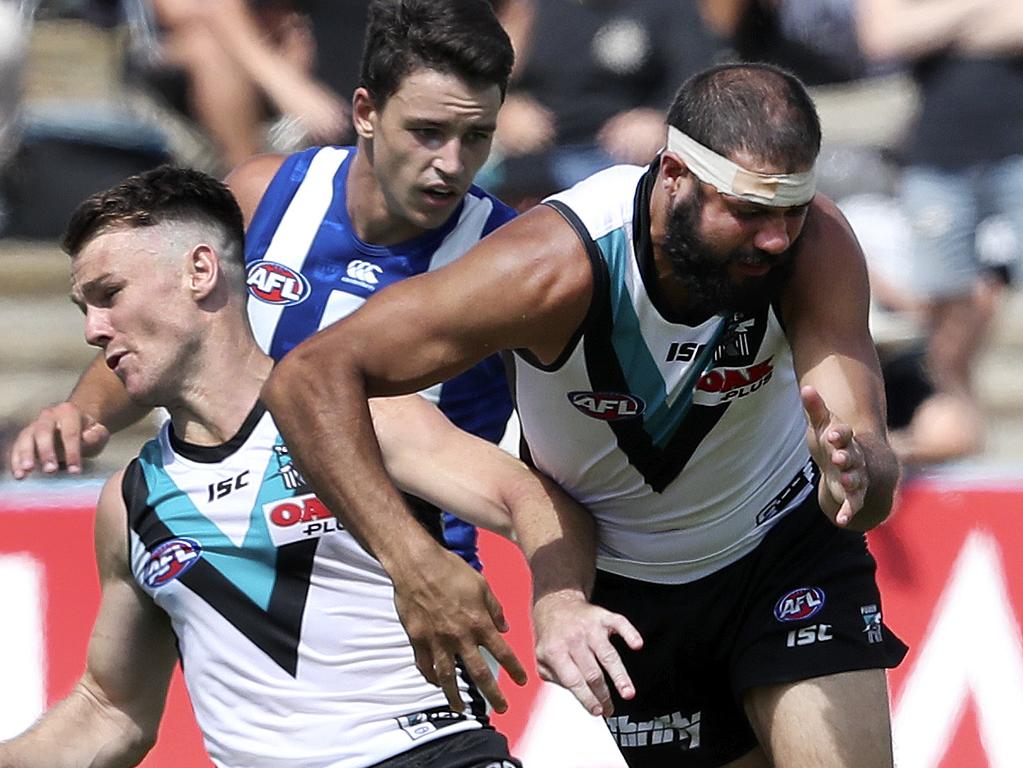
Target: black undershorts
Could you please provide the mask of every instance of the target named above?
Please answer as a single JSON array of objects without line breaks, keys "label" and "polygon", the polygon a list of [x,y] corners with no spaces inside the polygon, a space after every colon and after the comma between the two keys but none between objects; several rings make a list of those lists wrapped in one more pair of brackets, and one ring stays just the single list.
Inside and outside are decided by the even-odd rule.
[{"label": "black undershorts", "polygon": [[491,728],[487,727],[462,732],[430,742],[377,764],[372,768],[522,768],[521,763],[510,756],[507,740],[504,736]]},{"label": "black undershorts", "polygon": [[635,653],[619,642],[617,646],[638,693],[630,702],[621,700],[610,685],[615,712],[607,723],[629,766],[648,768],[706,768],[723,765],[751,751],[758,744],[741,702],[747,689],[856,670],[895,667],[908,649],[882,622],[881,602],[875,579],[875,564],[862,534],[837,528],[822,515],[815,490],[802,504],[779,521],[752,553],[715,573],[691,583],[676,585],[654,584],[599,571],[592,601],[627,617],[644,637],[644,648]]}]

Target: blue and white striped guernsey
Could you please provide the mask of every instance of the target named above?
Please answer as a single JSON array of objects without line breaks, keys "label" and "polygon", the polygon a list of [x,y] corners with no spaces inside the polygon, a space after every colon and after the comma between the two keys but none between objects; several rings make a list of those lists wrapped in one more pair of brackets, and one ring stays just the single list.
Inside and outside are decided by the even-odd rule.
[{"label": "blue and white striped guernsey", "polygon": [[[483,237],[516,215],[513,210],[477,187],[472,187],[459,207],[444,225],[409,241],[387,246],[368,244],[357,236],[348,214],[345,191],[348,172],[357,150],[351,147],[325,147],[306,150],[289,156],[281,165],[262,198],[247,232],[246,255],[249,316],[258,344],[277,360],[312,334],[352,312],[377,291],[398,280],[434,270],[458,258]],[[457,426],[492,442],[499,442],[512,409],[504,367],[498,357],[491,357],[455,378],[425,393]],[[475,528],[445,513],[445,537],[449,547],[478,567]]]}]

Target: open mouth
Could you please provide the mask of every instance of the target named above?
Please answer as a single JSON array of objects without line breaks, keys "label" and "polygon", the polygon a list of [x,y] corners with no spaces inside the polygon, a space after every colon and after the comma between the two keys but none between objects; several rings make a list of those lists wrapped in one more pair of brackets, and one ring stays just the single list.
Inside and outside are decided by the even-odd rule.
[{"label": "open mouth", "polygon": [[453,189],[446,187],[436,187],[424,189],[424,196],[431,201],[438,204],[448,204],[457,198],[457,194]]},{"label": "open mouth", "polygon": [[110,370],[116,370],[118,364],[122,360],[126,353],[122,352],[118,352],[107,356],[105,359],[105,363]]}]

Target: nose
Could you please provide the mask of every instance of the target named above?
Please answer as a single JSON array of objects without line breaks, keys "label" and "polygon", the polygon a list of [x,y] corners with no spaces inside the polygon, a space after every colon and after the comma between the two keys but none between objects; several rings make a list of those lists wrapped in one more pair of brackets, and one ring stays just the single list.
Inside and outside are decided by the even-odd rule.
[{"label": "nose", "polygon": [[783,211],[769,216],[765,216],[754,237],[753,243],[755,247],[767,253],[774,254],[781,254],[789,248],[792,242],[792,234],[789,229],[789,223]]},{"label": "nose", "polygon": [[85,318],[85,337],[88,344],[101,348],[105,348],[112,338],[112,331],[106,311],[92,307],[87,307]]},{"label": "nose", "polygon": [[443,177],[455,179],[463,173],[465,166],[463,155],[463,142],[456,138],[452,138],[441,145],[438,149],[434,162],[434,167]]}]

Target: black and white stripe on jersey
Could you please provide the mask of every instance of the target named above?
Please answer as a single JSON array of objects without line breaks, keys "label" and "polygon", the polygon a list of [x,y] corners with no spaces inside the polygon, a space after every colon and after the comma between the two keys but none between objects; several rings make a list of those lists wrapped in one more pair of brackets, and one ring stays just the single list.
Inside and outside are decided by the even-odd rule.
[{"label": "black and white stripe on jersey", "polygon": [[[277,548],[275,564],[276,575],[267,610],[260,607],[204,557],[177,579],[207,603],[291,676],[297,675],[298,649],[303,617],[318,539],[288,543]],[[122,493],[128,512],[128,525],[140,538],[148,551],[152,551],[162,542],[176,537],[159,517],[149,502],[149,487],[139,462],[136,458],[129,465],[123,477]]]},{"label": "black and white stripe on jersey", "polygon": [[[607,422],[620,449],[654,492],[661,493],[678,477],[704,440],[722,418],[733,401],[712,405],[693,403],[690,396],[681,396],[668,409],[668,422],[674,424],[670,438],[660,446],[655,443],[643,418],[624,419]],[[561,201],[547,201],[546,204],[558,211],[573,228],[584,245],[595,272],[595,288],[589,312],[579,334],[583,339],[587,375],[593,391],[638,395],[622,364],[613,344],[614,334],[610,274],[601,250],[575,212]],[[735,349],[735,339],[727,330],[716,347],[717,356],[707,370],[721,367],[752,364],[767,331],[770,306],[766,306],[742,319],[750,322],[744,330],[742,351]],[[564,364],[577,342],[573,340],[557,363],[544,369],[551,370]],[[647,217],[638,215],[645,199],[637,192],[637,216],[642,228]],[[649,249],[649,244],[640,243],[636,248]]]}]

